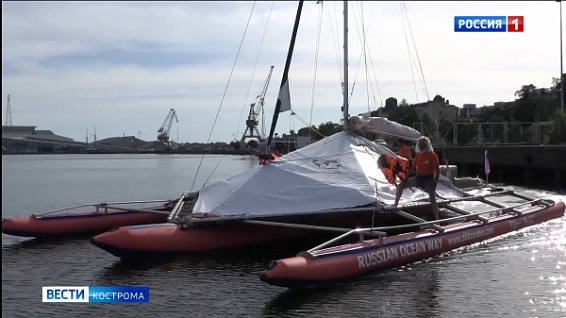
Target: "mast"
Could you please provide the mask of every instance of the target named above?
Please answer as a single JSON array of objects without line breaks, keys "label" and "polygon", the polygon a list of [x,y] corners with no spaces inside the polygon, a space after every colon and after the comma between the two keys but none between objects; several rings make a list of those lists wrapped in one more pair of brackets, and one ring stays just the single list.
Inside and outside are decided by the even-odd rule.
[{"label": "mast", "polygon": [[[279,93],[274,113],[269,136],[266,148],[267,151],[269,151],[270,146],[275,129],[276,124],[278,119],[279,112],[290,110],[290,98],[288,78],[288,74],[292,57],[297,32],[301,13],[303,4],[303,0],[300,0],[299,3],[295,20],[291,39],[285,66],[280,87]],[[282,102],[285,102],[285,106],[284,104],[282,108]]]},{"label": "mast", "polygon": [[564,112],[564,83],[563,68],[563,64],[562,35],[562,1],[558,1],[560,2],[560,78],[559,76],[561,88],[560,89],[560,96],[561,110],[563,114]]},{"label": "mast", "polygon": [[344,72],[343,95],[343,104],[342,108],[343,114],[343,129],[347,130],[349,125],[348,124],[348,2],[344,0],[344,13],[343,11],[344,19]]}]

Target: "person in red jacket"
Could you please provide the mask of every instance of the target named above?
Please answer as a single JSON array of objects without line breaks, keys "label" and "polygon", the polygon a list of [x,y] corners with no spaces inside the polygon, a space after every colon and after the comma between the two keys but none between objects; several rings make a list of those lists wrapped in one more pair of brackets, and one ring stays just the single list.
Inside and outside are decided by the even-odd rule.
[{"label": "person in red jacket", "polygon": [[394,205],[397,206],[403,191],[406,188],[415,186],[422,189],[428,193],[430,200],[434,217],[437,221],[439,218],[439,212],[436,200],[436,188],[440,174],[439,161],[437,154],[435,153],[430,141],[427,137],[422,136],[417,140],[416,147],[416,154],[413,160],[413,163],[410,169],[409,175],[416,174],[402,182],[397,186],[395,201]]}]

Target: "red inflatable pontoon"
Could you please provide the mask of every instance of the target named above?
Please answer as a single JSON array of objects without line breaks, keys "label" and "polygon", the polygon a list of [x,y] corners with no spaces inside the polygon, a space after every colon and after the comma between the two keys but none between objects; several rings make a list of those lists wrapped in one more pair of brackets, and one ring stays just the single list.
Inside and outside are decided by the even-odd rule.
[{"label": "red inflatable pontoon", "polygon": [[150,255],[191,254],[264,243],[284,239],[301,237],[310,233],[308,231],[302,230],[278,227],[260,228],[256,225],[243,223],[229,224],[199,228],[189,227],[173,223],[155,224],[133,226],[125,226],[97,235],[91,239],[91,243],[115,256],[125,258],[134,257],[142,257]]},{"label": "red inflatable pontoon", "polygon": [[564,215],[565,205],[563,201],[538,200],[527,204],[508,209],[503,209],[495,216],[468,221],[460,222],[436,228],[390,236],[384,236],[377,239],[365,240],[355,243],[323,248],[331,243],[322,245],[307,252],[301,252],[295,257],[273,261],[260,276],[261,280],[273,285],[292,288],[309,287],[350,280],[359,276],[385,269],[423,260],[442,253],[553,219]]},{"label": "red inflatable pontoon", "polygon": [[94,211],[80,212],[70,212],[62,210],[44,213],[39,215],[34,215],[23,217],[17,217],[2,219],[2,233],[16,236],[31,237],[50,237],[73,236],[100,233],[107,231],[114,227],[129,225],[155,223],[161,223],[166,221],[169,213],[175,204],[166,203],[166,204],[141,210],[132,208],[106,208],[100,209],[98,206]]}]

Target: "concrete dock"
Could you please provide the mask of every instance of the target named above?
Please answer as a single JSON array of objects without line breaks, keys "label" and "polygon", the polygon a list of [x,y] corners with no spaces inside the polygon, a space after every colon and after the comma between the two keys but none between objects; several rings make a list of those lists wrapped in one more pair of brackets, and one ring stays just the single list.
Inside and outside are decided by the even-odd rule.
[{"label": "concrete dock", "polygon": [[500,182],[521,181],[528,183],[545,184],[566,187],[566,145],[501,145],[499,146],[464,146],[439,148],[435,149],[442,161],[443,154],[451,165],[458,165],[458,176],[478,176],[485,179],[484,165],[485,161],[485,153],[487,149],[491,170],[488,180]]}]

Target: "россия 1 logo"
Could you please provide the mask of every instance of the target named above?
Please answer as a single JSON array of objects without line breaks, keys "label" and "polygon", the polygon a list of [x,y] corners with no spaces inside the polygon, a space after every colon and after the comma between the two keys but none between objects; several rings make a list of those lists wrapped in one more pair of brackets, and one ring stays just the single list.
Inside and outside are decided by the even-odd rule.
[{"label": "\u0440\u043e\u0441\u0441\u0438\u044f 1 logo", "polygon": [[457,32],[524,32],[524,16],[454,16],[454,31]]}]

